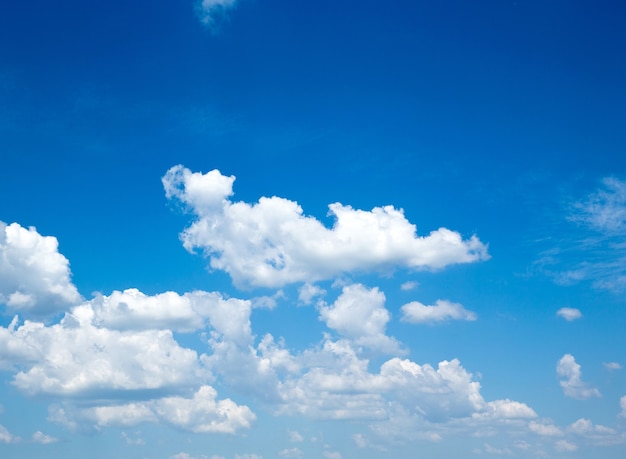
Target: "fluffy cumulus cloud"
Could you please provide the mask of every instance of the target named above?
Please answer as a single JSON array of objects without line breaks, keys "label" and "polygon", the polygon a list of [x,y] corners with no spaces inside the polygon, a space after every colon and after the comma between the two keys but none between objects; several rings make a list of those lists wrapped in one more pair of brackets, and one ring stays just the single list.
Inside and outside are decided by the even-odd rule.
[{"label": "fluffy cumulus cloud", "polygon": [[234,299],[225,299],[219,293],[211,292],[196,291],[180,295],[174,292],[167,292],[151,296],[145,294],[136,289],[128,289],[124,291],[115,291],[108,296],[98,294],[94,299],[74,309],[72,315],[95,325],[114,330],[132,330],[168,329],[180,332],[190,332],[205,328],[210,317],[215,317],[224,309],[238,309],[237,304],[244,303],[248,305],[249,301]]},{"label": "fluffy cumulus cloud", "polygon": [[566,354],[558,361],[556,369],[557,374],[561,379],[560,384],[563,389],[565,395],[569,397],[582,400],[594,397],[600,397],[601,395],[598,389],[592,387],[587,383],[582,381],[581,376],[582,374],[580,365],[576,362],[574,357],[570,354]]},{"label": "fluffy cumulus cloud", "polygon": [[438,269],[452,264],[474,262],[488,258],[487,248],[475,235],[465,240],[458,233],[442,227],[426,236],[417,236],[416,227],[407,220],[402,211],[391,206],[377,207],[370,211],[358,210],[339,203],[329,204],[329,213],[335,217],[335,225],[329,229],[313,217],[304,215],[302,209],[296,202],[277,197],[263,197],[255,204],[230,201],[234,176],[224,176],[217,169],[204,174],[190,171],[182,166],[175,166],[168,171],[162,180],[167,198],[179,200],[197,219],[181,235],[185,248],[190,251],[200,249],[210,260],[210,267],[228,272],[237,285],[277,287],[296,282],[309,282],[331,278],[342,273],[389,269],[397,266],[420,269]]},{"label": "fluffy cumulus cloud", "polygon": [[389,352],[397,352],[399,348],[399,342],[385,335],[385,328],[391,317],[389,312],[385,307],[385,295],[377,288],[369,289],[360,284],[344,286],[342,293],[332,305],[320,307],[320,317],[330,329],[336,330],[339,334],[352,340],[358,345]]},{"label": "fluffy cumulus cloud", "polygon": [[565,307],[561,308],[556,312],[557,316],[562,318],[566,320],[567,321],[573,321],[581,318],[582,314],[580,310],[575,308]]},{"label": "fluffy cumulus cloud", "polygon": [[40,235],[34,227],[24,228],[16,222],[8,225],[0,221],[0,304],[5,304],[9,309],[25,315],[42,316],[53,314],[66,309],[70,306],[80,302],[81,298],[76,288],[72,283],[68,260],[58,250],[58,240],[54,237]]},{"label": "fluffy cumulus cloud", "polygon": [[435,305],[428,306],[416,301],[411,302],[401,307],[403,314],[402,321],[413,323],[433,323],[454,320],[474,321],[477,317],[475,313],[467,310],[460,304],[451,302],[444,300],[437,300]]},{"label": "fluffy cumulus cloud", "polygon": [[225,433],[232,434],[242,429],[249,429],[257,416],[245,405],[238,405],[230,399],[217,400],[217,392],[211,386],[203,385],[191,397],[171,396],[123,404],[95,406],[87,408],[70,403],[51,406],[49,420],[62,424],[72,429],[87,428],[91,427],[97,430],[107,427],[128,427],[143,423],[149,423],[160,422],[184,430],[196,433]]}]

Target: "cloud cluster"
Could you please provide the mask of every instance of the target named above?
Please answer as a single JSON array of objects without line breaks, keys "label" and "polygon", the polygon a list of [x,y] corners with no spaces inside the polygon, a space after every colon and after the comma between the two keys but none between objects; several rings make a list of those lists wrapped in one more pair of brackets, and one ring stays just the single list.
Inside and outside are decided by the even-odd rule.
[{"label": "cloud cluster", "polygon": [[600,397],[601,395],[598,389],[592,387],[587,383],[582,381],[581,376],[582,374],[580,365],[576,362],[574,357],[570,354],[566,354],[558,361],[556,369],[557,374],[561,379],[560,384],[563,389],[565,395],[569,397],[582,400],[591,398],[592,397]]},{"label": "cloud cluster", "polygon": [[81,297],[72,283],[68,260],[58,250],[58,240],[54,237],[40,235],[34,227],[24,228],[16,222],[8,225],[0,221],[0,304],[5,304],[9,309],[27,316],[41,317],[65,310],[67,306],[81,302]]},{"label": "cloud cluster", "polygon": [[313,217],[304,215],[302,209],[296,202],[277,197],[263,197],[255,204],[230,201],[234,176],[224,176],[217,169],[204,174],[190,171],[182,166],[175,166],[168,171],[162,180],[167,198],[180,201],[197,219],[180,235],[185,247],[189,252],[199,248],[210,260],[210,267],[228,272],[237,286],[279,287],[290,283],[315,281],[332,278],[343,273],[387,270],[396,267],[420,269],[439,269],[452,264],[473,262],[488,259],[487,248],[475,235],[464,241],[459,233],[443,228],[433,231],[427,236],[416,236],[416,227],[407,220],[402,211],[390,206],[376,207],[370,211],[359,210],[337,203],[329,204],[329,214],[335,217],[335,225],[329,229]]}]

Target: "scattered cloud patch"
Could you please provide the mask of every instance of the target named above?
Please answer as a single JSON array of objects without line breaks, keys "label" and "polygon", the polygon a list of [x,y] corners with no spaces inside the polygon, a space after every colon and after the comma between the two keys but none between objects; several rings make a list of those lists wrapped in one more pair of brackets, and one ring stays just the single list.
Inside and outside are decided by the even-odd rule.
[{"label": "scattered cloud patch", "polygon": [[565,354],[559,361],[556,368],[557,374],[561,379],[560,384],[563,389],[565,395],[569,397],[581,400],[588,399],[594,397],[600,397],[601,395],[598,389],[592,387],[581,379],[581,366],[576,362],[574,357],[570,354]]},{"label": "scattered cloud patch", "polygon": [[617,362],[604,362],[603,365],[607,370],[611,371],[620,370],[623,368],[622,365]]},{"label": "scattered cloud patch", "polygon": [[557,311],[556,315],[570,322],[581,318],[582,314],[580,310],[575,308],[565,307],[563,307]]},{"label": "scattered cloud patch", "polygon": [[59,441],[57,438],[43,434],[41,431],[36,431],[32,436],[32,442],[42,444],[48,444],[55,443]]},{"label": "scattered cloud patch", "polygon": [[573,452],[577,450],[578,446],[573,443],[570,442],[565,440],[558,440],[555,445],[555,449],[560,452]]},{"label": "scattered cloud patch", "polygon": [[473,321],[477,319],[476,313],[466,310],[460,303],[453,303],[446,300],[437,300],[434,306],[428,306],[416,301],[404,305],[401,309],[403,313],[402,321],[413,323],[434,323],[455,320]]},{"label": "scattered cloud patch", "polygon": [[289,448],[281,450],[278,454],[282,457],[289,458],[295,458],[295,459],[303,457],[303,453],[299,448],[295,447],[293,448]]},{"label": "scattered cloud patch", "polygon": [[19,437],[17,437],[11,434],[4,426],[0,425],[0,443],[15,443],[19,441]]},{"label": "scattered cloud patch", "polygon": [[558,427],[553,424],[550,424],[541,422],[531,421],[528,426],[531,431],[536,434],[542,436],[562,436],[563,432]]},{"label": "scattered cloud patch", "polygon": [[220,20],[223,20],[228,11],[234,7],[239,0],[200,0],[197,5],[197,11],[200,21],[207,26],[214,29],[218,26]]},{"label": "scattered cloud patch", "polygon": [[26,316],[43,317],[63,311],[81,301],[81,297],[71,280],[69,262],[58,250],[58,240],[54,237],[40,235],[34,227],[24,228],[16,222],[8,225],[0,221],[0,305],[5,304],[8,309]]},{"label": "scattered cloud patch", "polygon": [[302,209],[296,202],[277,197],[263,197],[255,204],[230,201],[234,176],[224,176],[217,169],[204,174],[192,172],[182,166],[175,166],[168,171],[162,180],[167,198],[179,201],[197,218],[181,235],[184,247],[191,252],[199,248],[209,259],[211,268],[227,271],[238,286],[280,287],[290,283],[311,282],[332,278],[343,273],[385,270],[396,267],[419,269],[440,269],[453,264],[475,262],[489,258],[486,247],[475,235],[464,241],[459,233],[443,228],[433,231],[427,236],[417,236],[416,227],[405,218],[403,211],[390,206],[377,207],[369,211],[357,210],[339,203],[329,204],[329,213],[335,217],[335,225],[329,229],[313,217],[304,215]]},{"label": "scattered cloud patch", "polygon": [[419,283],[415,281],[407,281],[400,285],[401,290],[406,291],[414,290],[414,289],[418,287]]}]

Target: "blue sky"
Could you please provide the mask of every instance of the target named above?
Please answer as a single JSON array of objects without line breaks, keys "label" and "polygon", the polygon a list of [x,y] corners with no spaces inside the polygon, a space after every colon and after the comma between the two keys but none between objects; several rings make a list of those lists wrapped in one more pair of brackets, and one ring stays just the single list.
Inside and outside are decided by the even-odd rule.
[{"label": "blue sky", "polygon": [[549,457],[622,458],[626,447],[626,135],[626,36],[623,32],[626,10],[620,2],[540,1],[351,1],[217,0],[165,2],[34,2],[5,6],[0,26],[0,456],[10,458],[66,457],[179,459]]}]

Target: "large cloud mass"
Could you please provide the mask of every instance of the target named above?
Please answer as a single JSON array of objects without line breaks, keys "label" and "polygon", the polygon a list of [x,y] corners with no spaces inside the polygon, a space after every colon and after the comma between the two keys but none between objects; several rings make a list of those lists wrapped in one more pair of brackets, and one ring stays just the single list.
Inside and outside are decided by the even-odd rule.
[{"label": "large cloud mass", "polygon": [[58,250],[58,243],[56,237],[40,235],[34,227],[24,228],[16,222],[8,225],[0,221],[0,304],[6,304],[9,309],[28,315],[43,316],[65,310],[69,306],[77,303],[82,299],[70,279],[69,261]]},{"label": "large cloud mass", "polygon": [[466,263],[488,259],[487,248],[475,235],[464,241],[460,234],[442,227],[426,236],[416,236],[416,227],[405,218],[403,211],[390,206],[376,207],[370,211],[358,210],[339,203],[329,204],[329,213],[335,217],[335,225],[330,229],[313,217],[304,215],[302,209],[296,202],[277,197],[263,197],[255,204],[230,201],[234,176],[226,177],[216,170],[204,174],[195,173],[179,165],[170,169],[162,179],[167,197],[182,202],[198,219],[180,235],[185,247],[189,252],[199,248],[209,257],[211,268],[227,271],[237,285],[277,287],[296,282],[311,282],[354,271],[361,272],[399,267],[437,269],[456,263]]}]

